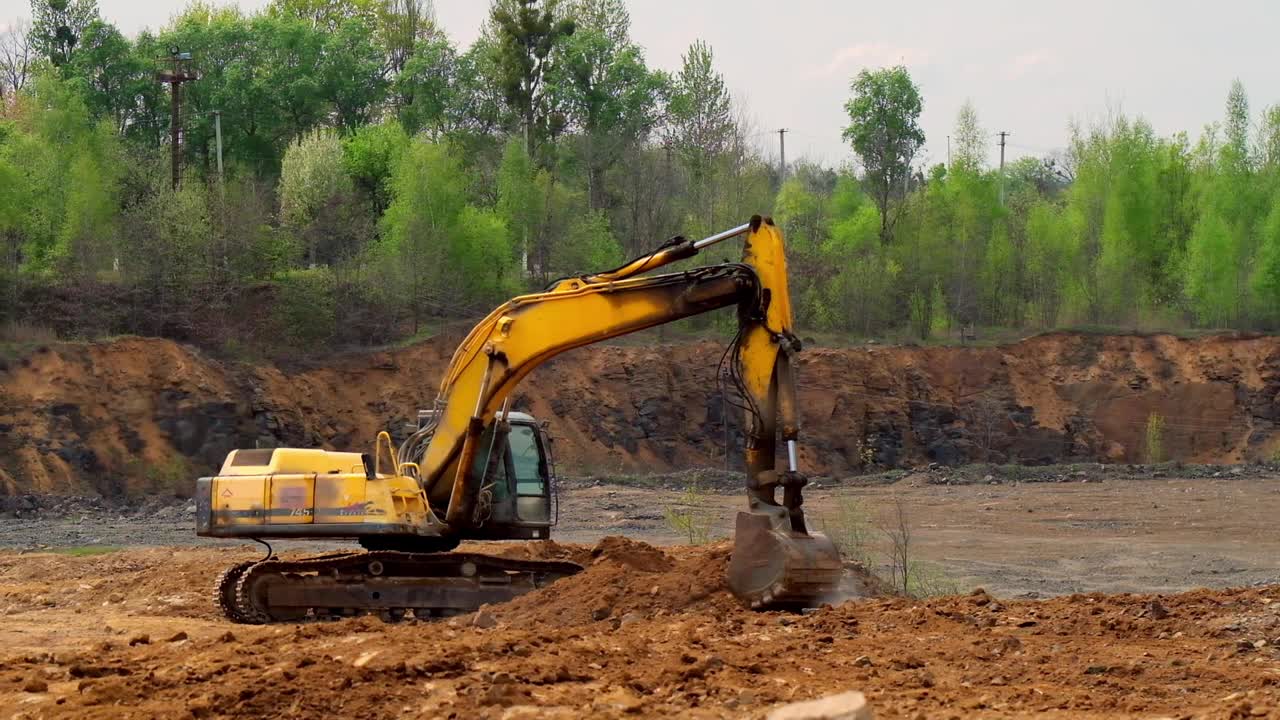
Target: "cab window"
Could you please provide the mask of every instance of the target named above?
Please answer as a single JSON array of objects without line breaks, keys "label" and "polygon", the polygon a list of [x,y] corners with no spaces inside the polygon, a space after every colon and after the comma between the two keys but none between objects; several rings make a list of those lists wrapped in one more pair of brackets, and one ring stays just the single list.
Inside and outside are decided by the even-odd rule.
[{"label": "cab window", "polygon": [[517,495],[535,495],[540,496],[545,494],[545,481],[542,470],[542,458],[534,426],[513,423],[509,437],[509,443],[514,474],[516,482]]}]

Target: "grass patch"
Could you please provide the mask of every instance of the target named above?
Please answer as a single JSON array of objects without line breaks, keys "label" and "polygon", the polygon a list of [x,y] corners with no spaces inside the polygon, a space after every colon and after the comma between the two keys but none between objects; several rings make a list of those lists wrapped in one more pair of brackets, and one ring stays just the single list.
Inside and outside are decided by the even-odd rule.
[{"label": "grass patch", "polygon": [[124,549],[120,546],[104,545],[86,545],[84,546],[75,546],[56,548],[50,550],[51,553],[73,557],[90,557],[112,553]]},{"label": "grass patch", "polygon": [[708,493],[696,483],[692,483],[663,513],[669,527],[683,537],[692,545],[706,544],[711,538],[711,531],[714,521],[710,506]]}]

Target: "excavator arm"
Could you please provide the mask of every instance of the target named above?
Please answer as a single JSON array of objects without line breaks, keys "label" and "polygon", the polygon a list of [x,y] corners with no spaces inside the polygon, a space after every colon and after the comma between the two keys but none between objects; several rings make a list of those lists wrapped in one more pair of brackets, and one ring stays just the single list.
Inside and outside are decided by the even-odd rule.
[{"label": "excavator arm", "polygon": [[[500,447],[508,429],[503,412],[520,380],[540,364],[565,351],[736,304],[740,326],[730,351],[729,374],[744,402],[748,423],[746,462],[748,509],[738,515],[729,581],[737,597],[754,606],[807,605],[834,589],[842,570],[839,555],[829,540],[806,529],[801,491],[806,479],[797,470],[798,414],[793,359],[801,344],[794,335],[782,235],[770,219],[755,216],[745,225],[696,242],[678,239],[613,271],[559,280],[545,292],[517,297],[496,309],[473,329],[458,348],[442,380],[432,424],[412,436],[400,448],[398,463],[420,468],[419,480],[430,504],[452,531],[460,532],[474,524],[476,498],[496,468],[492,457],[479,462],[487,448]],[[642,274],[696,254],[708,245],[745,234],[743,261],[660,275]],[[776,470],[776,440],[779,430],[787,448],[787,469]]]}]

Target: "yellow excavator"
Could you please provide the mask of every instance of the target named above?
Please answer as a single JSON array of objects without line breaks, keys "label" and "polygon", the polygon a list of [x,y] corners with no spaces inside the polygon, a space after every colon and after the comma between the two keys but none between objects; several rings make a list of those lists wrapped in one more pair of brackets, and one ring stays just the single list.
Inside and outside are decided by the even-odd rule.
[{"label": "yellow excavator", "polygon": [[[442,380],[434,408],[420,412],[417,428],[397,448],[387,433],[379,433],[373,454],[284,448],[232,450],[217,476],[197,480],[197,535],[209,537],[251,539],[265,543],[278,539],[355,539],[365,549],[296,560],[279,559],[268,549],[266,559],[233,565],[218,578],[217,601],[227,618],[253,624],[376,612],[388,619],[442,617],[502,601],[582,570],[576,563],[502,558],[481,553],[452,552],[461,540],[547,539],[555,522],[553,460],[542,425],[509,407],[515,386],[538,365],[565,351],[728,306],[737,307],[739,328],[718,369],[718,378],[732,383],[746,416],[746,510],[738,514],[726,582],[735,596],[752,608],[812,607],[836,589],[844,568],[832,541],[806,527],[801,498],[806,479],[797,469],[798,414],[794,363],[801,344],[794,334],[782,235],[771,219],[755,216],[746,224],[697,241],[677,237],[611,271],[556,280],[544,292],[512,298],[477,324],[456,350]],[[695,255],[715,243],[745,235],[742,261],[655,275],[645,273]],[[785,442],[786,470],[777,468],[778,436]]]}]

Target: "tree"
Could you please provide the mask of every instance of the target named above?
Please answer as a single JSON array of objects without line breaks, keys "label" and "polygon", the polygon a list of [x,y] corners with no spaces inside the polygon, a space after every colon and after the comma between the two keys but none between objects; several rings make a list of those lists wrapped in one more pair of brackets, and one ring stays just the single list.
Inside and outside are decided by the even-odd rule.
[{"label": "tree", "polygon": [[363,126],[342,140],[344,168],[356,185],[369,196],[377,213],[383,213],[390,201],[390,180],[410,143],[410,137],[396,120],[387,120],[380,124]]},{"label": "tree", "polygon": [[334,131],[317,130],[298,138],[287,150],[282,163],[280,185],[281,218],[284,224],[304,239],[307,259],[310,265],[332,262],[342,252],[336,248],[322,248],[326,240],[332,240],[332,228],[318,226],[317,222],[326,208],[342,202],[344,194],[350,190],[351,182],[344,169],[344,155],[341,141]]},{"label": "tree", "polygon": [[30,32],[32,44],[38,54],[47,59],[56,66],[62,66],[70,62],[86,28],[98,17],[97,0],[31,0],[32,20]]},{"label": "tree", "polygon": [[504,221],[513,247],[519,248],[521,269],[529,274],[535,272],[534,259],[537,255],[533,244],[545,220],[546,208],[546,196],[538,187],[550,183],[545,171],[536,170],[522,143],[513,137],[506,144],[496,180],[498,201],[496,209]]},{"label": "tree", "polygon": [[385,77],[397,78],[416,54],[421,41],[442,33],[436,32],[434,9],[431,0],[384,0],[379,11],[379,36],[385,60]]},{"label": "tree", "polygon": [[674,79],[669,110],[670,135],[673,146],[694,177],[703,177],[709,172],[712,158],[728,149],[735,129],[730,96],[723,77],[714,67],[714,53],[704,41],[699,40],[694,42],[682,57],[682,67]]},{"label": "tree", "polygon": [[0,144],[0,156],[20,173],[25,199],[20,217],[10,223],[21,240],[20,270],[31,275],[48,278],[66,276],[79,278],[110,266],[114,252],[115,230],[118,220],[119,175],[122,164],[117,136],[111,127],[93,122],[77,83],[58,78],[56,71],[38,74],[18,102],[11,136]]},{"label": "tree", "polygon": [[357,16],[343,21],[332,31],[326,34],[318,58],[316,70],[323,84],[320,94],[332,105],[337,125],[349,131],[371,122],[379,106],[385,97],[388,84],[383,75],[384,55],[374,43],[374,27],[362,17]]},{"label": "tree", "polygon": [[979,170],[985,166],[987,155],[987,137],[979,122],[976,110],[970,100],[965,100],[958,113],[954,133],[953,167],[958,167]]},{"label": "tree", "polygon": [[392,187],[392,202],[382,220],[382,242],[378,249],[386,280],[404,298],[416,333],[427,316],[434,314],[454,315],[507,294],[510,289],[511,251],[504,222],[495,214],[468,204],[466,192],[467,179],[459,157],[448,144],[417,141],[410,146],[397,170]]},{"label": "tree", "polygon": [[397,113],[401,123],[410,134],[426,131],[437,137],[451,127],[449,114],[462,103],[458,95],[460,91],[460,58],[444,33],[434,33],[417,41],[413,51],[394,81],[394,93],[397,100]]},{"label": "tree", "polygon": [[1206,325],[1222,327],[1241,323],[1247,308],[1251,274],[1257,275],[1253,265],[1260,225],[1265,221],[1267,194],[1256,180],[1249,144],[1248,130],[1250,116],[1247,96],[1241,83],[1236,80],[1227,96],[1224,141],[1217,151],[1216,164],[1203,187],[1200,203],[1201,211],[1187,244],[1185,289],[1198,320]]},{"label": "tree", "polygon": [[527,153],[533,158],[540,137],[557,131],[549,115],[545,82],[554,62],[553,50],[562,39],[574,34],[574,21],[558,17],[559,0],[497,0],[491,10],[491,23],[494,29],[498,78],[506,101],[520,118]]},{"label": "tree", "polygon": [[0,107],[4,106],[6,100],[24,88],[31,71],[34,55],[29,21],[20,19],[13,22],[0,36]]},{"label": "tree", "polygon": [[91,113],[97,117],[109,118],[118,133],[123,133],[135,113],[137,96],[149,86],[156,84],[152,73],[134,52],[131,44],[114,25],[95,19],[84,29],[77,52],[65,68],[68,75],[83,80],[87,89],[86,102]]},{"label": "tree", "polygon": [[894,199],[905,195],[907,182],[915,155],[926,139],[918,121],[923,108],[923,102],[918,89],[904,66],[898,66],[874,71],[862,70],[850,85],[854,96],[844,104],[851,122],[842,133],[862,163],[868,188],[880,211],[882,241],[891,242],[894,225],[901,211],[901,202],[897,212],[890,213],[890,206]]},{"label": "tree", "polygon": [[661,106],[659,99],[665,87],[665,75],[651,72],[646,67],[642,51],[632,43],[629,34],[629,16],[621,0],[577,0],[568,10],[575,23],[575,32],[563,42],[551,77],[552,91],[562,97],[570,115],[570,124],[581,130],[588,200],[592,207],[604,206],[604,176],[617,160],[622,148],[645,137],[657,122]]},{"label": "tree", "polygon": [[[195,288],[208,278],[209,255],[213,247],[212,223],[206,186],[192,178],[175,189],[165,179],[165,172],[156,172],[152,186],[142,202],[130,209],[126,217],[131,232],[124,234],[121,249],[121,264],[126,280],[144,291],[153,309],[173,309],[183,306],[192,295]],[[156,324],[145,329],[149,332],[160,334],[165,311],[151,314]]]},{"label": "tree", "polygon": [[714,223],[712,181],[718,157],[730,149],[737,129],[733,116],[731,98],[722,75],[715,69],[712,49],[699,39],[694,42],[683,56],[681,69],[673,80],[667,118],[668,140],[687,174],[690,219],[697,230],[708,230]]},{"label": "tree", "polygon": [[373,24],[377,21],[379,12],[385,8],[385,0],[273,0],[266,11],[273,16],[299,20],[307,26],[326,34],[334,32],[346,22],[352,19],[361,19]]}]

